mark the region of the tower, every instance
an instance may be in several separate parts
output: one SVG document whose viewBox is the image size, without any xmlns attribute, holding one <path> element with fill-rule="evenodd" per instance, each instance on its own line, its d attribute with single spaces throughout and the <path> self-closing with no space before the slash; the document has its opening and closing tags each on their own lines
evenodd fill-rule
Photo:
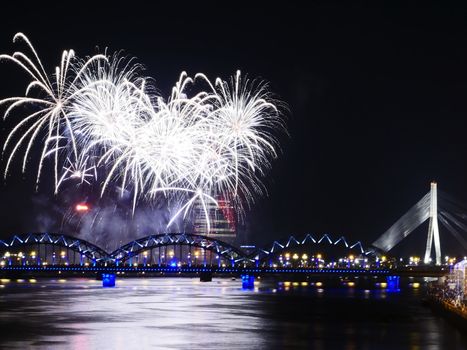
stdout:
<svg viewBox="0 0 467 350">
<path fill-rule="evenodd" d="M 193 208 L 194 219 L 193 217 L 194 232 L 200 234 L 224 240 L 225 241 L 232 242 L 236 237 L 236 224 L 235 209 L 229 200 L 220 195 L 215 195 L 218 205 L 217 205 L 211 201 L 202 203 L 200 200 L 195 201 Z M 207 223 L 209 220 L 209 230 Z"/>
<path fill-rule="evenodd" d="M 431 254 L 433 240 L 435 245 L 436 265 L 441 265 L 441 252 L 438 222 L 437 197 L 437 186 L 436 182 L 431 182 L 430 199 L 429 224 L 426 249 L 424 260 L 425 264 L 429 263 Z"/>
</svg>

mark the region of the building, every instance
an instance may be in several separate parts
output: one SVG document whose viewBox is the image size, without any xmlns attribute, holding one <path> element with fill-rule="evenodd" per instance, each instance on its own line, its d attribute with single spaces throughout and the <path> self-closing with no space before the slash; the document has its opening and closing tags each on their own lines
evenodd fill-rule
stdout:
<svg viewBox="0 0 467 350">
<path fill-rule="evenodd" d="M 195 203 L 193 209 L 193 220 L 194 232 L 201 235 L 204 235 L 228 242 L 235 240 L 237 231 L 236 215 L 234 207 L 229 200 L 224 198 L 223 196 L 217 195 L 215 197 L 218 203 L 217 207 L 212 201 L 204 201 L 204 205 L 206 206 L 206 211 L 203 207 L 203 202 L 199 198 Z"/>
<path fill-rule="evenodd" d="M 452 279 L 457 282 L 456 283 L 459 290 L 461 294 L 463 299 L 466 300 L 467 298 L 467 260 L 465 259 L 454 265 L 452 272 Z"/>
</svg>

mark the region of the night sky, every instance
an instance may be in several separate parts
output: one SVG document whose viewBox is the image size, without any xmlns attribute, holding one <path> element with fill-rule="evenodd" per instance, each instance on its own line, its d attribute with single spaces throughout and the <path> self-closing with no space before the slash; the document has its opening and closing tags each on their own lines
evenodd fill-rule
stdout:
<svg viewBox="0 0 467 350">
<path fill-rule="evenodd" d="M 106 47 L 111 51 L 123 49 L 146 66 L 148 75 L 154 77 L 158 87 L 166 96 L 183 69 L 192 75 L 202 71 L 209 76 L 227 78 L 238 69 L 252 77 L 260 77 L 270 82 L 272 91 L 288 105 L 287 123 L 290 136 L 281 137 L 282 151 L 266 181 L 269 195 L 259 199 L 246 217 L 246 241 L 262 243 L 291 234 L 326 233 L 371 243 L 428 191 L 431 180 L 437 180 L 440 189 L 467 203 L 467 9 L 422 3 L 412 7 L 381 6 L 356 3 L 352 6 L 343 6 L 330 1 L 314 2 L 307 8 L 287 2 L 258 5 L 224 2 L 211 4 L 175 2 L 171 5 L 139 4 L 134 1 L 105 3 L 97 1 L 90 3 L 74 2 L 70 5 L 21 5 L 0 14 L 0 53 L 12 53 L 16 48 L 10 40 L 17 31 L 25 32 L 32 41 L 51 72 L 63 49 L 72 48 L 83 57 Z M 0 238 L 35 229 L 32 219 L 34 185 L 27 175 L 25 180 L 17 170 L 0 185 L 1 205 Z M 22 94 L 26 85 L 25 75 L 11 64 L 3 63 L 0 67 L 0 98 Z M 40 190 L 43 196 L 53 197 L 53 187 L 44 185 Z M 426 238 L 426 226 L 414 233 L 422 241 Z M 2 123 L 1 139 L 3 144 L 7 129 Z"/>
</svg>

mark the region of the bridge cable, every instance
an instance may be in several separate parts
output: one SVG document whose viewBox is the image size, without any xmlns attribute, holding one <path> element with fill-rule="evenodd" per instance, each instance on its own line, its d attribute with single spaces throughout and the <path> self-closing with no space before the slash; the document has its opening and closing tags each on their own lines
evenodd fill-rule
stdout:
<svg viewBox="0 0 467 350">
<path fill-rule="evenodd" d="M 467 250 L 467 242 L 457 230 L 452 226 L 450 222 L 452 222 L 457 226 L 462 229 L 462 230 L 467 231 L 467 225 L 465 225 L 460 222 L 447 212 L 442 212 L 440 213 L 439 213 L 438 217 L 443 225 L 443 226 L 447 228 L 450 233 L 454 236 L 463 247 Z"/>
<path fill-rule="evenodd" d="M 405 238 L 430 217 L 430 192 L 429 192 L 424 196 L 383 234 L 378 239 L 372 243 L 373 246 L 385 252 L 390 250 L 401 241 Z"/>
</svg>

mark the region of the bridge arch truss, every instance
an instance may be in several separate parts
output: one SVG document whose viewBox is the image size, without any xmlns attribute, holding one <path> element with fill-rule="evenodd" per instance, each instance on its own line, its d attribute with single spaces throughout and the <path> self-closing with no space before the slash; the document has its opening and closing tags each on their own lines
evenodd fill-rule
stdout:
<svg viewBox="0 0 467 350">
<path fill-rule="evenodd" d="M 187 246 L 191 253 L 191 247 L 198 248 L 216 254 L 217 257 L 227 260 L 233 265 L 234 264 L 248 261 L 248 259 L 243 251 L 225 242 L 207 236 L 187 233 L 165 233 L 163 234 L 150 235 L 130 242 L 122 246 L 110 254 L 110 258 L 117 264 L 124 263 L 144 252 L 150 251 L 157 248 L 168 247 L 170 246 L 177 247 L 181 250 L 182 246 Z"/>
<path fill-rule="evenodd" d="M 334 239 L 328 234 L 324 234 L 318 238 L 317 238 L 311 234 L 307 234 L 299 238 L 292 235 L 286 239 L 273 241 L 271 245 L 263 248 L 259 248 L 249 255 L 250 260 L 255 260 L 260 264 L 265 263 L 272 258 L 275 257 L 288 250 L 293 251 L 294 248 L 308 247 L 313 246 L 320 246 L 329 248 L 330 247 L 342 247 L 349 250 L 349 253 L 353 251 L 363 255 L 368 255 L 373 252 L 370 250 L 366 250 L 360 241 L 350 243 L 344 236 Z"/>
<path fill-rule="evenodd" d="M 16 249 L 35 248 L 40 248 L 47 245 L 73 251 L 79 254 L 79 258 L 85 257 L 94 263 L 102 263 L 108 261 L 109 257 L 108 253 L 99 247 L 87 241 L 69 235 L 52 233 L 28 233 L 30 234 L 15 235 L 11 238 L 6 240 L 0 240 L 0 252 L 5 253 Z M 34 254 L 40 254 L 39 251 Z"/>
</svg>

